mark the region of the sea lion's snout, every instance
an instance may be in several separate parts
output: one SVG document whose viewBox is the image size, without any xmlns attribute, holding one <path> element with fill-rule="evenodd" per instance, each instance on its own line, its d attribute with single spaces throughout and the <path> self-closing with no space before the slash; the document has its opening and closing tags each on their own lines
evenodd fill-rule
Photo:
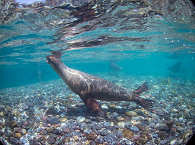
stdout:
<svg viewBox="0 0 195 145">
<path fill-rule="evenodd" d="M 47 63 L 50 64 L 55 64 L 59 62 L 59 58 L 57 58 L 53 55 L 50 55 L 46 57 L 47 59 Z"/>
</svg>

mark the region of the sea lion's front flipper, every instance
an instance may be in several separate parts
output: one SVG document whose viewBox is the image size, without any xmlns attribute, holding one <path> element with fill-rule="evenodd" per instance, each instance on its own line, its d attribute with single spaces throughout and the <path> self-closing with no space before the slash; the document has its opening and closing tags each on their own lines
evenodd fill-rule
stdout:
<svg viewBox="0 0 195 145">
<path fill-rule="evenodd" d="M 133 92 L 133 96 L 140 96 L 140 94 L 148 90 L 148 86 L 147 82 L 145 82 L 135 90 Z"/>
<path fill-rule="evenodd" d="M 99 104 L 95 99 L 82 97 L 81 98 L 84 102 L 88 109 L 92 112 L 98 114 L 96 115 L 104 116 L 104 113 L 101 108 Z"/>
<path fill-rule="evenodd" d="M 133 101 L 134 101 L 139 105 L 140 105 L 145 108 L 147 109 L 151 108 L 154 102 L 153 100 L 143 98 L 139 97 L 141 93 L 142 93 L 148 90 L 148 86 L 146 82 L 144 83 L 140 86 L 134 91 L 133 92 Z"/>
</svg>

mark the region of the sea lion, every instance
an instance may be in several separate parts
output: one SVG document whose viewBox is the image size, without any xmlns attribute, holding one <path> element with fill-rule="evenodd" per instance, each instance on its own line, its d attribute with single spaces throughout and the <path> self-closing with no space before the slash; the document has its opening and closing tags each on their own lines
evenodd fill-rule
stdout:
<svg viewBox="0 0 195 145">
<path fill-rule="evenodd" d="M 144 107 L 147 107 L 151 105 L 152 101 L 150 100 L 139 97 L 140 94 L 145 91 L 148 90 L 147 84 L 145 83 L 132 92 L 128 92 L 127 90 L 112 83 L 104 79 L 96 77 L 80 71 L 70 68 L 63 63 L 60 58 L 61 58 L 61 54 L 59 53 L 53 53 L 53 55 L 51 55 L 47 56 L 47 61 L 69 87 L 74 93 L 78 94 L 90 111 L 98 113 L 102 113 L 102 112 L 101 108 L 96 100 L 115 101 L 134 101 Z"/>
</svg>

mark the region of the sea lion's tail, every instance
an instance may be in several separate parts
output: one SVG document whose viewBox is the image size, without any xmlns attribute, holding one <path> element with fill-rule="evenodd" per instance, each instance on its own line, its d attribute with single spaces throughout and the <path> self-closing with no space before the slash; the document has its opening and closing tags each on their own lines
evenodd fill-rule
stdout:
<svg viewBox="0 0 195 145">
<path fill-rule="evenodd" d="M 148 85 L 146 82 L 144 83 L 140 86 L 134 91 L 133 92 L 133 101 L 134 101 L 139 105 L 140 105 L 145 108 L 150 108 L 154 102 L 153 100 L 142 98 L 138 96 L 142 95 L 140 94 L 148 90 Z"/>
</svg>

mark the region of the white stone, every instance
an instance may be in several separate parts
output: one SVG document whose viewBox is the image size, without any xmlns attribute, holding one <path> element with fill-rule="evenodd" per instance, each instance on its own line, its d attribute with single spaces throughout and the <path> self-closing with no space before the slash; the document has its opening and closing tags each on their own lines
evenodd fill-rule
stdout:
<svg viewBox="0 0 195 145">
<path fill-rule="evenodd" d="M 108 109 L 108 106 L 105 104 L 104 104 L 100 106 L 102 107 L 100 108 L 104 109 Z"/>
<path fill-rule="evenodd" d="M 125 122 L 121 122 L 123 121 L 119 122 L 118 121 L 117 125 L 122 128 L 126 127 L 125 126 Z"/>
<path fill-rule="evenodd" d="M 79 116 L 78 118 L 77 116 L 77 121 L 80 122 L 81 122 L 85 121 L 85 117 Z"/>
</svg>

